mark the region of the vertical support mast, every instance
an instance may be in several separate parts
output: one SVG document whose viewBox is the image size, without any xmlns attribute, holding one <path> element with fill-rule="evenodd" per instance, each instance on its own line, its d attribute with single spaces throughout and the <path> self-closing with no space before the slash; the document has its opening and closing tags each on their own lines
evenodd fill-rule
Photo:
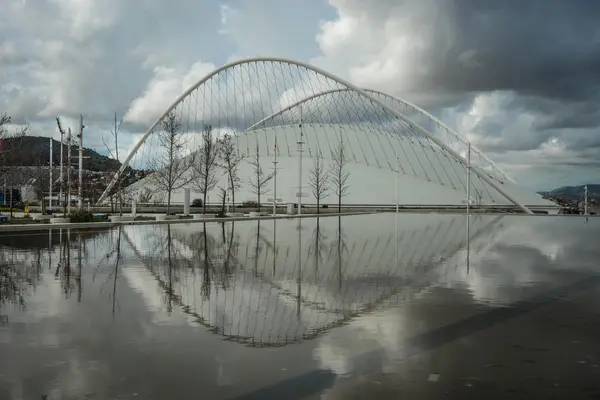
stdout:
<svg viewBox="0 0 600 400">
<path fill-rule="evenodd" d="M 302 117 L 303 109 L 301 104 L 299 110 L 300 115 L 299 120 L 300 135 L 300 139 L 297 143 L 299 146 L 299 175 L 298 192 L 297 197 L 298 195 L 298 215 L 301 215 L 302 211 L 301 212 L 302 202 L 302 175 L 303 159 L 302 161 L 303 145 L 304 144 L 303 137 Z"/>
<path fill-rule="evenodd" d="M 54 139 L 50 138 L 50 142 L 49 161 L 49 209 L 52 209 L 52 204 L 53 188 L 52 190 L 53 182 L 53 140 Z"/>
<path fill-rule="evenodd" d="M 467 214 L 471 213 L 470 212 L 470 199 L 471 177 L 471 145 L 469 141 L 468 145 L 467 156 Z"/>
</svg>

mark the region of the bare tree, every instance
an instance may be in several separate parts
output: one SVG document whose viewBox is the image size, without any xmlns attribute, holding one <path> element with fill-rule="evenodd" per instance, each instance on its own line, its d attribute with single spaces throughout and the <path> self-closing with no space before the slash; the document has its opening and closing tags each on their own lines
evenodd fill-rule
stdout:
<svg viewBox="0 0 600 400">
<path fill-rule="evenodd" d="M 232 202 L 235 208 L 235 193 L 241 186 L 241 180 L 239 176 L 239 164 L 244 159 L 244 155 L 240 154 L 233 141 L 233 135 L 226 134 L 220 141 L 220 152 L 219 150 L 220 166 L 226 171 L 229 189 L 232 195 Z"/>
<path fill-rule="evenodd" d="M 206 213 L 207 201 L 207 196 L 208 192 L 214 189 L 217 184 L 216 171 L 218 156 L 219 142 L 215 140 L 212 130 L 212 126 L 208 125 L 204 129 L 202 140 L 202 145 L 197 154 L 193 168 L 194 181 L 193 182 L 194 188 L 198 190 L 203 196 L 203 213 Z"/>
<path fill-rule="evenodd" d="M 255 153 L 252 156 L 248 162 L 253 168 L 253 173 L 250 178 L 248 182 L 250 184 L 252 193 L 257 194 L 257 201 L 258 209 L 260 212 L 261 204 L 261 195 L 268 193 L 267 183 L 274 177 L 274 172 L 269 174 L 265 174 L 262 168 L 260 161 L 260 151 L 259 146 L 257 141 Z"/>
<path fill-rule="evenodd" d="M 6 126 L 12 122 L 12 118 L 5 113 L 0 116 L 0 139 L 19 138 L 25 136 L 29 133 L 29 126 L 25 126 L 16 130 L 11 134 Z"/>
<path fill-rule="evenodd" d="M 164 150 L 150 163 L 154 172 L 152 175 L 152 181 L 157 185 L 159 190 L 165 191 L 167 196 L 167 215 L 170 211 L 172 191 L 180 189 L 191 182 L 194 175 L 189 173 L 194 163 L 194 153 L 183 157 L 181 153 L 184 149 L 187 142 L 184 137 L 183 134 L 181 121 L 175 112 L 170 112 L 161 122 L 161 126 L 162 130 L 159 134 L 159 143 Z"/>
<path fill-rule="evenodd" d="M 155 192 L 157 193 L 154 193 L 150 200 L 150 204 L 157 206 L 163 205 L 164 204 L 165 196 L 164 191 L 163 193 L 159 192 Z"/>
<path fill-rule="evenodd" d="M 329 185 L 330 181 L 329 172 L 325 169 L 322 154 L 319 150 L 314 159 L 313 166 L 309 174 L 309 185 L 311 186 L 313 194 L 317 202 L 317 214 L 321 213 L 320 212 L 320 204 L 321 200 L 325 198 L 329 190 Z"/>
<path fill-rule="evenodd" d="M 341 213 L 341 208 L 342 198 L 348 194 L 349 189 L 348 180 L 350 175 L 347 169 L 348 158 L 342 136 L 340 134 L 339 146 L 332 151 L 332 159 L 333 161 L 330 167 L 331 179 L 333 190 L 338 200 L 338 213 Z"/>
<path fill-rule="evenodd" d="M 221 214 L 224 215 L 225 215 L 226 202 L 227 194 L 227 189 L 219 186 L 218 190 L 221 207 Z"/>
<path fill-rule="evenodd" d="M 143 187 L 138 194 L 138 202 L 141 204 L 147 204 L 151 203 L 153 195 L 152 189 L 151 189 L 147 187 Z"/>
<path fill-rule="evenodd" d="M 119 150 L 119 145 L 118 141 L 120 129 L 122 122 L 122 118 L 119 122 L 115 111 L 114 118 L 114 123 L 113 128 L 109 131 L 112 137 L 111 141 L 112 141 L 111 145 L 107 144 L 104 137 L 104 134 L 102 134 L 102 140 L 104 145 L 109 153 L 110 157 L 117 161 L 118 163 L 117 169 L 113 172 L 115 177 L 119 172 L 120 167 Z M 121 217 L 123 213 L 122 209 L 123 205 L 122 189 L 122 185 L 123 177 L 119 176 L 116 183 L 116 189 L 118 198 L 119 210 L 119 214 Z"/>
</svg>

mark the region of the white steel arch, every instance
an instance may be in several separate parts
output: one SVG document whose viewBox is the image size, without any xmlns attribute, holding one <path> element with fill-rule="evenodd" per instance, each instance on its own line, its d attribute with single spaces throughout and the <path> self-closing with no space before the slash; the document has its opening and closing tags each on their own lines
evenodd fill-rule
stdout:
<svg viewBox="0 0 600 400">
<path fill-rule="evenodd" d="M 399 111 L 373 96 L 366 91 L 347 81 L 315 66 L 299 61 L 284 58 L 272 57 L 255 57 L 236 61 L 223 65 L 194 84 L 173 102 L 167 109 L 150 127 L 128 155 L 98 201 L 99 204 L 105 199 L 135 154 L 162 120 L 189 95 L 200 86 L 221 72 L 239 65 L 262 62 L 267 63 L 278 63 L 296 66 L 311 71 L 335 82 L 360 95 L 393 116 L 407 124 L 445 151 L 467 169 L 467 162 L 463 157 L 420 125 L 411 120 Z M 493 188 L 510 202 L 528 214 L 534 214 L 531 210 L 500 187 L 486 172 L 475 166 L 469 166 L 474 174 Z"/>
<path fill-rule="evenodd" d="M 458 133 L 453 130 L 437 118 L 425 110 L 401 98 L 379 91 L 371 89 L 363 88 L 365 92 L 374 94 L 389 98 L 393 101 L 400 103 L 407 107 L 409 107 L 428 118 L 433 122 L 441 127 L 445 130 L 457 140 L 465 145 L 470 144 L 472 153 L 476 153 L 486 161 L 499 176 L 510 181 L 515 182 L 513 178 L 500 168 L 480 150 L 475 145 L 471 144 Z M 268 121 L 311 100 L 334 93 L 341 92 L 350 91 L 350 88 L 337 88 L 317 93 L 299 100 L 262 119 L 245 130 L 250 131 L 261 126 Z"/>
</svg>

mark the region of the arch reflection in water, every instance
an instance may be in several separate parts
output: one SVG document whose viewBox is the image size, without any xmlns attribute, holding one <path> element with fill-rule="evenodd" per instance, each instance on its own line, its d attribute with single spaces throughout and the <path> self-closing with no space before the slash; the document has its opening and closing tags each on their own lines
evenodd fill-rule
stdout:
<svg viewBox="0 0 600 400">
<path fill-rule="evenodd" d="M 471 217 L 468 237 L 466 216 L 414 215 L 400 215 L 394 225 L 394 217 L 388 214 L 368 217 L 334 217 L 300 220 L 230 222 L 220 224 L 165 225 L 123 228 L 123 241 L 144 265 L 150 277 L 155 280 L 170 311 L 176 306 L 213 332 L 231 340 L 254 346 L 280 346 L 315 337 L 363 313 L 391 306 L 427 288 L 435 278 L 432 274 L 442 263 L 446 269 L 449 263 L 465 266 L 466 256 L 464 249 L 468 240 L 472 251 L 490 242 L 490 235 L 498 232 L 503 225 L 502 217 L 492 218 Z"/>
</svg>

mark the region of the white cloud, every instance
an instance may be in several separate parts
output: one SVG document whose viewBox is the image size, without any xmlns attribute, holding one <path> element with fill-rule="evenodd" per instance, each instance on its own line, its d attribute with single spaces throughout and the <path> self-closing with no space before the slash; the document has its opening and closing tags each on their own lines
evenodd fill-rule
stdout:
<svg viewBox="0 0 600 400">
<path fill-rule="evenodd" d="M 68 22 L 70 36 L 75 40 L 82 40 L 94 34 L 100 30 L 109 28 L 115 23 L 118 16 L 118 0 L 104 0 L 100 1 L 90 0 L 50 0 L 50 3 L 56 4 L 59 8 L 62 19 Z"/>
<path fill-rule="evenodd" d="M 160 66 L 154 68 L 154 76 L 148 84 L 143 94 L 132 102 L 125 115 L 125 120 L 131 122 L 149 126 L 182 94 L 194 84 L 214 70 L 215 66 L 209 63 L 196 62 L 186 71 L 180 67 L 168 67 Z"/>
</svg>

